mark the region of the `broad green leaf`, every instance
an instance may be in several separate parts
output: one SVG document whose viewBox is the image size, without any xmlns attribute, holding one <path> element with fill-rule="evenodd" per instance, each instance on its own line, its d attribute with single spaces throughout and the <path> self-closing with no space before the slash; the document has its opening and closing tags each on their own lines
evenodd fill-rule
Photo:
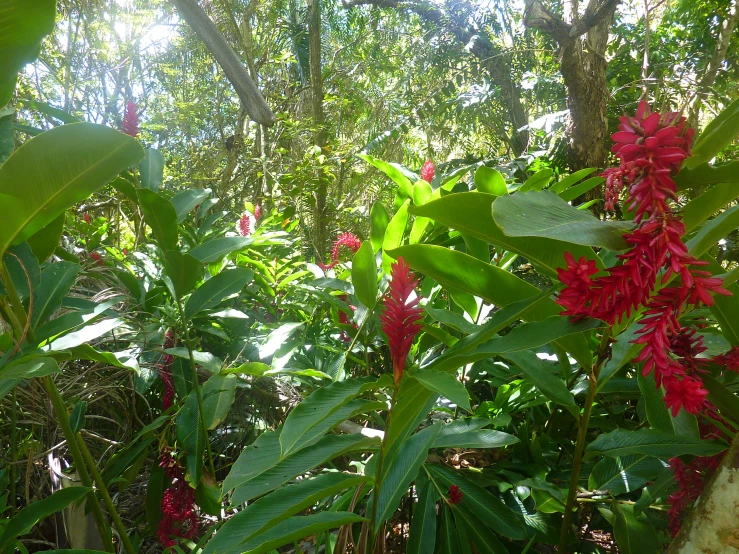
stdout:
<svg viewBox="0 0 739 554">
<path fill-rule="evenodd" d="M 58 364 L 53 358 L 47 357 L 38 357 L 30 358 L 26 357 L 16 361 L 11 362 L 0 368 L 0 381 L 6 380 L 25 379 L 41 377 L 55 373 L 60 371 Z"/>
<path fill-rule="evenodd" d="M 192 294 L 185 305 L 185 315 L 188 320 L 202 311 L 215 307 L 225 298 L 241 291 L 253 278 L 253 271 L 243 268 L 233 268 L 222 272 L 206 281 Z"/>
<path fill-rule="evenodd" d="M 471 412 L 469 394 L 465 386 L 452 374 L 437 370 L 424 368 L 415 370 L 407 373 L 407 377 L 418 381 L 428 389 L 441 395 L 468 412 Z"/>
<path fill-rule="evenodd" d="M 692 187 L 721 183 L 734 183 L 739 181 L 739 160 L 715 165 L 707 163 L 700 164 L 693 169 L 689 169 L 685 165 L 674 178 L 679 190 L 686 189 Z"/>
<path fill-rule="evenodd" d="M 510 434 L 499 431 L 487 429 L 477 429 L 456 433 L 452 433 L 444 435 L 440 434 L 434 443 L 433 448 L 473 448 L 477 449 L 498 448 L 520 442 L 518 438 Z M 447 423 L 442 429 L 450 426 Z M 490 419 L 486 421 L 490 424 Z"/>
<path fill-rule="evenodd" d="M 242 552 L 241 545 L 252 537 L 313 506 L 321 499 L 334 495 L 344 490 L 361 485 L 367 480 L 362 475 L 332 472 L 299 481 L 295 484 L 280 489 L 250 504 L 227 521 L 219 531 L 206 545 L 202 554 L 236 554 Z"/>
<path fill-rule="evenodd" d="M 43 37 L 52 32 L 54 28 L 56 13 L 56 0 L 39 0 L 32 2 L 25 0 L 4 0 L 0 5 L 0 108 L 4 107 L 9 101 L 14 91 L 18 72 L 22 70 L 24 66 L 37 58 Z"/>
<path fill-rule="evenodd" d="M 202 388 L 203 405 L 205 417 L 206 429 L 213 430 L 226 418 L 235 398 L 236 385 L 238 380 L 236 375 L 230 374 L 217 374 L 210 377 L 205 383 Z"/>
<path fill-rule="evenodd" d="M 75 405 L 72 411 L 69 416 L 71 431 L 75 434 L 79 432 L 84 428 L 85 422 L 85 416 L 87 409 L 88 403 L 85 401 L 78 401 Z"/>
<path fill-rule="evenodd" d="M 470 541 L 474 544 L 479 554 L 508 554 L 508 550 L 488 527 L 484 522 L 479 519 L 469 510 L 460 505 L 454 507 L 455 514 L 459 514 L 454 518 L 457 525 L 462 527 Z"/>
<path fill-rule="evenodd" d="M 279 462 L 281 454 L 281 449 L 279 439 L 280 430 L 276 431 L 271 430 L 264 432 L 250 445 L 243 450 L 233 465 L 223 484 L 224 494 L 235 487 L 256 477 Z"/>
<path fill-rule="evenodd" d="M 212 192 L 210 188 L 204 189 L 188 189 L 181 191 L 171 198 L 171 202 L 175 208 L 178 223 L 183 221 L 190 212 L 207 198 L 209 197 Z"/>
<path fill-rule="evenodd" d="M 49 265 L 42 272 L 39 286 L 34 293 L 34 301 L 31 322 L 34 329 L 44 322 L 60 307 L 63 299 L 69 292 L 74 283 L 81 268 L 78 264 L 64 261 L 60 261 Z"/>
<path fill-rule="evenodd" d="M 139 165 L 139 169 L 141 178 L 141 186 L 144 188 L 154 192 L 158 191 L 163 181 L 163 173 L 165 162 L 164 156 L 159 150 L 152 148 L 147 148 L 143 159 Z"/>
<path fill-rule="evenodd" d="M 430 390 L 415 379 L 405 379 L 401 381 L 397 400 L 389 427 L 386 431 L 385 444 L 386 449 L 394 448 L 395 444 L 404 442 L 426 417 L 438 399 L 438 394 Z"/>
<path fill-rule="evenodd" d="M 670 493 L 674 482 L 674 475 L 671 469 L 668 467 L 662 470 L 656 480 L 648 485 L 643 489 L 640 498 L 634 503 L 634 512 L 637 516 L 644 510 L 648 508 L 653 503 L 661 499 L 666 500 Z"/>
<path fill-rule="evenodd" d="M 258 377 L 262 376 L 271 369 L 270 365 L 259 362 L 247 362 L 239 366 L 223 370 L 222 373 L 232 374 L 239 374 Z"/>
<path fill-rule="evenodd" d="M 559 194 L 571 187 L 589 175 L 596 171 L 596 168 L 584 168 L 586 169 L 579 170 L 571 174 L 564 177 L 548 189 L 553 192 Z"/>
<path fill-rule="evenodd" d="M 406 198 L 411 198 L 412 194 L 412 189 L 413 183 L 400 169 L 396 164 L 386 162 L 367 154 L 357 154 L 357 157 L 372 165 L 381 171 L 398 185 L 401 197 Z"/>
<path fill-rule="evenodd" d="M 149 189 L 138 189 L 137 194 L 142 212 L 147 225 L 151 227 L 154 237 L 162 251 L 173 251 L 177 249 L 178 240 L 179 234 L 177 224 L 177 215 L 174 207 L 170 201 Z"/>
<path fill-rule="evenodd" d="M 433 366 L 437 370 L 447 371 L 498 355 L 503 355 L 518 365 L 518 361 L 527 366 L 521 368 L 537 387 L 544 387 L 548 390 L 540 389 L 547 395 L 552 394 L 557 398 L 556 402 L 573 405 L 571 396 L 555 384 L 552 380 L 538 374 L 540 368 L 524 354 L 517 357 L 512 354 L 552 343 L 565 347 L 566 338 L 583 332 L 602 327 L 603 323 L 594 319 L 573 321 L 564 316 L 553 316 L 544 320 L 522 324 L 503 336 L 495 337 L 473 349 L 445 357 Z"/>
<path fill-rule="evenodd" d="M 547 185 L 554 173 L 551 168 L 546 168 L 537 172 L 525 181 L 520 188 L 519 192 L 536 191 L 541 191 Z"/>
<path fill-rule="evenodd" d="M 720 210 L 739 195 L 739 187 L 734 183 L 721 183 L 710 188 L 698 197 L 693 199 L 684 206 L 681 212 L 686 229 L 686 233 L 689 233 L 696 228 L 709 217 Z"/>
<path fill-rule="evenodd" d="M 212 372 L 220 372 L 224 362 L 209 352 L 193 351 L 193 358 L 195 363 Z M 186 347 L 176 347 L 164 350 L 164 352 L 189 361 L 190 357 L 190 353 Z"/>
<path fill-rule="evenodd" d="M 708 399 L 735 422 L 739 422 L 739 397 L 724 385 L 709 375 L 701 375 L 705 389 L 709 391 Z"/>
<path fill-rule="evenodd" d="M 174 289 L 175 296 L 180 299 L 191 291 L 195 286 L 203 274 L 203 267 L 202 263 L 192 256 L 188 254 L 175 250 L 170 250 L 165 253 L 165 269 Z"/>
<path fill-rule="evenodd" d="M 419 501 L 413 508 L 413 514 L 410 527 L 408 544 L 406 550 L 406 554 L 426 554 L 434 552 L 436 540 L 437 517 L 436 512 L 437 502 L 439 498 L 434 486 L 423 472 L 416 481 L 416 493 Z"/>
<path fill-rule="evenodd" d="M 141 146 L 135 139 L 105 126 L 88 123 L 77 123 L 53 128 L 30 140 L 16 150 L 0 168 L 0 199 L 4 216 L 0 222 L 0 256 L 12 245 L 22 242 L 51 223 L 68 208 L 85 199 L 98 189 L 112 180 L 119 172 L 133 164 L 144 155 Z"/>
<path fill-rule="evenodd" d="M 224 491 L 231 486 L 235 487 L 231 501 L 233 505 L 241 504 L 268 492 L 309 471 L 314 468 L 348 452 L 374 450 L 379 444 L 379 439 L 367 437 L 360 434 L 349 434 L 347 435 L 328 435 L 309 447 L 298 451 L 280 460 L 278 456 L 275 464 L 273 445 L 268 441 L 269 450 L 265 453 L 253 448 L 243 460 L 244 452 L 237 460 L 224 483 Z M 267 461 L 258 460 L 254 466 L 245 470 L 244 465 L 255 456 L 260 457 L 267 453 Z"/>
<path fill-rule="evenodd" d="M 332 429 L 342 422 L 357 415 L 369 413 L 382 410 L 386 408 L 386 404 L 378 401 L 367 401 L 360 399 L 356 399 L 349 402 L 336 410 L 332 411 L 330 415 L 314 426 L 307 432 L 301 436 L 300 440 L 296 443 L 292 450 L 295 451 L 308 447 L 314 444 L 324 436 Z"/>
<path fill-rule="evenodd" d="M 498 170 L 484 166 L 480 166 L 475 172 L 474 177 L 474 183 L 477 190 L 482 193 L 487 193 L 491 195 L 500 196 L 508 194 L 508 190 L 503 176 Z"/>
<path fill-rule="evenodd" d="M 85 343 L 68 349 L 73 359 L 82 360 L 98 361 L 108 365 L 114 367 L 136 371 L 138 374 L 139 368 L 136 358 L 131 358 L 123 362 L 112 352 L 103 351 L 99 351 L 87 343 Z"/>
<path fill-rule="evenodd" d="M 360 301 L 371 310 L 374 306 L 376 302 L 378 288 L 377 283 L 377 270 L 375 260 L 375 256 L 372 245 L 369 241 L 364 241 L 352 260 L 352 283 L 354 287 L 355 294 Z"/>
<path fill-rule="evenodd" d="M 660 550 L 658 537 L 656 531 L 644 514 L 638 517 L 634 514 L 633 506 L 623 505 L 614 500 L 612 506 L 615 519 L 613 524 L 614 530 L 614 537 L 621 554 L 655 554 Z"/>
<path fill-rule="evenodd" d="M 563 200 L 569 202 L 573 201 L 580 196 L 605 182 L 604 177 L 595 177 L 588 179 L 583 182 L 571 187 L 558 195 Z"/>
<path fill-rule="evenodd" d="M 127 469 L 131 467 L 142 455 L 145 457 L 150 446 L 154 441 L 156 437 L 151 436 L 140 441 L 134 441 L 113 456 L 106 465 L 102 472 L 103 480 L 110 485 L 113 480 L 121 477 Z"/>
<path fill-rule="evenodd" d="M 487 418 L 479 417 L 463 417 L 451 421 L 442 426 L 439 435 L 439 440 L 443 440 L 443 438 L 450 435 L 455 435 L 475 431 L 493 424 L 493 421 Z"/>
<path fill-rule="evenodd" d="M 685 162 L 685 166 L 691 170 L 702 164 L 708 162 L 713 158 L 739 134 L 739 99 L 737 99 L 719 113 L 705 128 L 695 141 L 692 148 L 692 154 Z"/>
<path fill-rule="evenodd" d="M 381 387 L 387 384 L 386 380 L 380 380 L 370 377 L 366 377 L 331 383 L 318 389 L 296 406 L 290 413 L 285 421 L 280 437 L 281 451 L 283 457 L 292 451 L 303 435 L 307 433 L 324 419 L 363 392 Z"/>
<path fill-rule="evenodd" d="M 408 213 L 410 202 L 406 201 L 395 213 L 389 223 L 386 229 L 382 245 L 383 255 L 383 269 L 389 275 L 392 261 L 388 255 L 388 252 L 398 247 L 402 242 L 408 219 Z"/>
<path fill-rule="evenodd" d="M 423 205 L 429 198 L 432 195 L 433 191 L 430 184 L 423 180 L 419 180 L 413 185 L 412 194 L 413 203 L 418 206 Z"/>
<path fill-rule="evenodd" d="M 698 427 L 696 417 L 681 410 L 677 417 L 673 418 L 664 402 L 664 395 L 661 388 L 657 388 L 653 372 L 645 377 L 639 371 L 637 375 L 639 388 L 642 396 L 650 428 L 665 433 L 699 438 Z"/>
<path fill-rule="evenodd" d="M 735 206 L 725 211 L 715 218 L 705 223 L 695 235 L 686 243 L 692 256 L 699 257 L 706 252 L 720 240 L 739 227 L 739 206 Z"/>
<path fill-rule="evenodd" d="M 614 251 L 625 250 L 628 246 L 622 235 L 633 230 L 634 224 L 630 222 L 616 221 L 600 221 L 588 212 L 574 208 L 551 191 L 520 193 L 498 198 L 493 204 L 493 218 L 505 235 L 517 237 L 526 236 L 550 238 L 587 246 L 599 246 Z"/>
<path fill-rule="evenodd" d="M 85 344 L 106 334 L 125 323 L 123 319 L 113 318 L 90 324 L 89 324 L 75 331 L 56 339 L 41 349 L 45 351 L 62 351 Z"/>
<path fill-rule="evenodd" d="M 516 365 L 523 373 L 526 379 L 537 387 L 547 398 L 556 403 L 565 406 L 575 407 L 576 403 L 574 397 L 562 380 L 549 371 L 550 364 L 540 359 L 533 352 L 525 351 L 512 352 L 504 354 L 503 357 Z M 522 326 L 511 332 L 512 333 L 524 326 Z M 500 337 L 501 340 L 506 337 Z"/>
<path fill-rule="evenodd" d="M 441 523 L 438 540 L 437 550 L 438 554 L 457 554 L 461 553 L 461 546 L 459 540 L 459 536 L 449 507 L 445 505 L 442 508 L 440 517 Z"/>
<path fill-rule="evenodd" d="M 602 458 L 593 468 L 589 477 L 588 490 L 607 490 L 616 496 L 636 490 L 655 478 L 665 466 L 657 458 L 644 454 L 633 454 L 615 458 L 611 457 Z"/>
<path fill-rule="evenodd" d="M 378 252 L 382 247 L 386 230 L 391 218 L 384 206 L 379 202 L 375 202 L 372 206 L 370 214 L 370 238 L 374 251 Z"/>
<path fill-rule="evenodd" d="M 61 213 L 58 217 L 41 229 L 27 239 L 27 242 L 39 262 L 47 260 L 54 252 L 59 243 L 62 234 L 64 229 L 65 218 L 65 214 Z"/>
<path fill-rule="evenodd" d="M 1 166 L 12 153 L 15 147 L 15 135 L 13 125 L 13 119 L 12 114 L 16 112 L 12 107 L 10 113 L 7 113 L 8 109 L 0 109 L 0 164 Z"/>
<path fill-rule="evenodd" d="M 450 485 L 457 485 L 463 494 L 461 506 L 473 513 L 495 531 L 505 537 L 517 540 L 526 538 L 527 534 L 525 529 L 523 517 L 487 490 L 459 473 L 447 467 L 434 464 L 426 464 L 425 467 L 437 483 L 447 490 Z"/>
<path fill-rule="evenodd" d="M 57 108 L 48 103 L 37 100 L 32 100 L 24 105 L 31 109 L 35 109 L 43 114 L 60 121 L 63 123 L 76 123 L 84 121 L 78 117 L 66 112 L 63 109 Z"/>
<path fill-rule="evenodd" d="M 536 268 L 552 277 L 557 277 L 557 268 L 565 266 L 564 252 L 570 252 L 578 259 L 583 256 L 589 260 L 594 260 L 599 268 L 604 269 L 604 264 L 589 246 L 575 245 L 564 241 L 543 237 L 511 237 L 504 234 L 493 219 L 492 206 L 496 198 L 494 195 L 473 192 L 451 194 L 420 207 L 413 207 L 409 210 L 411 214 L 430 218 L 444 225 L 526 257 Z"/>
<path fill-rule="evenodd" d="M 106 315 L 115 315 L 109 309 L 118 301 L 114 299 L 95 305 L 94 309 L 83 309 L 70 311 L 40 326 L 36 330 L 36 340 L 40 343 L 60 335 Z"/>
<path fill-rule="evenodd" d="M 0 537 L 0 548 L 6 547 L 10 541 L 29 532 L 40 521 L 66 507 L 70 504 L 83 498 L 90 490 L 89 488 L 75 486 L 60 489 L 49 496 L 28 505 L 8 521 Z"/>
<path fill-rule="evenodd" d="M 425 311 L 436 321 L 452 327 L 466 334 L 476 333 L 481 327 L 467 320 L 462 314 L 444 309 L 437 309 L 426 306 Z"/>
<path fill-rule="evenodd" d="M 253 237 L 233 237 L 222 237 L 210 240 L 195 247 L 187 253 L 204 263 L 209 263 L 218 261 L 222 259 L 227 255 L 233 252 L 242 250 L 253 243 Z"/>
<path fill-rule="evenodd" d="M 180 448 L 186 452 L 185 465 L 189 475 L 189 482 L 195 487 L 199 484 L 202 476 L 203 460 L 206 445 L 205 441 L 209 439 L 205 433 L 201 419 L 196 391 L 192 390 L 188 396 L 176 419 L 176 429 L 177 441 Z"/>
<path fill-rule="evenodd" d="M 145 509 L 146 507 L 146 518 L 149 528 L 149 532 L 156 534 L 162 516 L 161 503 L 164 491 L 167 486 L 163 468 L 159 466 L 159 459 L 156 458 L 150 473 L 146 488 Z"/>
<path fill-rule="evenodd" d="M 726 450 L 726 445 L 716 441 L 707 441 L 694 438 L 675 435 L 649 429 L 634 431 L 623 429 L 617 429 L 613 431 L 599 436 L 586 447 L 586 457 L 601 455 L 615 457 L 633 454 L 646 454 L 662 458 L 667 458 L 684 455 L 710 456 Z"/>
<path fill-rule="evenodd" d="M 392 516 L 407 492 L 410 485 L 415 479 L 431 448 L 438 435 L 440 428 L 440 424 L 435 424 L 420 431 L 401 443 L 386 457 L 380 478 L 375 490 L 376 497 L 374 507 L 376 518 L 374 523 L 378 526 Z"/>
<path fill-rule="evenodd" d="M 295 516 L 280 523 L 247 541 L 240 547 L 245 554 L 265 554 L 273 552 L 278 548 L 288 544 L 292 544 L 301 539 L 312 536 L 327 530 L 366 521 L 363 517 L 347 512 L 329 512 L 325 511 L 305 516 Z"/>
</svg>

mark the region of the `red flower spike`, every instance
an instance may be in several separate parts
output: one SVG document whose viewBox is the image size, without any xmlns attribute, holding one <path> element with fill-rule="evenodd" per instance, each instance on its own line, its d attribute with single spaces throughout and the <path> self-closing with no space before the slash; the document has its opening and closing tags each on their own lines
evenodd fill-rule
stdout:
<svg viewBox="0 0 739 554">
<path fill-rule="evenodd" d="M 244 213 L 237 223 L 237 231 L 240 236 L 245 237 L 249 236 L 251 232 L 251 222 L 248 214 Z"/>
<path fill-rule="evenodd" d="M 459 487 L 455 485 L 450 485 L 449 490 L 449 504 L 456 505 L 461 503 L 464 495 L 464 493 L 460 491 Z"/>
<path fill-rule="evenodd" d="M 421 170 L 421 179 L 422 179 L 430 184 L 435 175 L 435 167 L 429 158 L 424 164 Z"/>
<path fill-rule="evenodd" d="M 318 262 L 319 267 L 325 270 L 329 270 L 338 265 L 340 252 L 341 247 L 345 247 L 353 253 L 357 252 L 361 246 L 361 240 L 355 235 L 349 232 L 341 233 L 334 242 L 332 247 L 331 258 L 331 264 L 325 264 Z"/>
<path fill-rule="evenodd" d="M 254 210 L 253 214 L 256 220 L 258 221 L 261 217 L 261 205 L 258 204 L 254 206 Z"/>
<path fill-rule="evenodd" d="M 83 218 L 87 225 L 90 225 L 91 223 L 91 219 L 89 213 L 86 212 L 83 217 Z"/>
<path fill-rule="evenodd" d="M 719 365 L 725 366 L 727 370 L 735 372 L 739 372 L 739 347 L 732 347 L 729 351 L 722 355 L 716 356 L 710 360 Z"/>
<path fill-rule="evenodd" d="M 399 385 L 413 341 L 422 328 L 423 310 L 418 305 L 420 297 L 410 298 L 419 282 L 401 256 L 391 266 L 391 281 L 389 287 L 389 294 L 385 302 L 385 309 L 380 316 L 382 330 L 386 335 L 392 358 L 394 379 L 395 385 Z"/>
<path fill-rule="evenodd" d="M 623 189 L 628 192 L 624 204 L 633 213 L 637 228 L 624 236 L 631 249 L 618 256 L 621 264 L 607 269 L 606 274 L 599 276 L 595 263 L 581 258 L 577 263 L 569 252 L 565 256 L 566 268 L 558 270 L 559 279 L 565 286 L 556 301 L 566 309 L 561 313 L 575 318 L 594 317 L 613 325 L 642 307 L 646 308 L 635 343 L 644 345 L 635 362 L 645 362 L 642 371 L 645 376 L 654 371 L 657 386 L 665 386 L 665 402 L 675 415 L 683 408 L 690 413 L 698 413 L 705 405 L 706 392 L 701 379 L 706 360 L 697 356 L 706 350 L 695 331 L 682 327 L 678 321 L 686 306 L 713 305 L 713 294 L 730 295 L 722 285 L 722 280 L 699 268 L 707 264 L 691 256 L 683 240 L 686 230 L 680 215 L 671 205 L 676 199 L 677 191 L 673 176 L 689 153 L 694 130 L 685 128 L 685 118 L 676 113 L 652 113 L 645 101 L 641 102 L 634 117 L 622 116 L 618 132 L 611 135 L 615 143 L 612 150 L 620 162 L 619 167 L 606 170 L 606 209 L 613 211 Z M 653 292 L 674 279 L 673 283 Z"/>
<path fill-rule="evenodd" d="M 164 548 L 174 546 L 179 538 L 193 539 L 198 532 L 198 516 L 195 507 L 195 490 L 185 481 L 184 472 L 170 452 L 165 451 L 160 456 L 160 466 L 164 468 L 166 475 L 174 482 L 165 491 L 162 497 L 161 506 L 162 517 L 157 530 L 157 538 Z"/>
<path fill-rule="evenodd" d="M 139 133 L 139 119 L 135 102 L 131 99 L 127 104 L 125 109 L 121 127 L 122 132 L 136 138 Z"/>
</svg>

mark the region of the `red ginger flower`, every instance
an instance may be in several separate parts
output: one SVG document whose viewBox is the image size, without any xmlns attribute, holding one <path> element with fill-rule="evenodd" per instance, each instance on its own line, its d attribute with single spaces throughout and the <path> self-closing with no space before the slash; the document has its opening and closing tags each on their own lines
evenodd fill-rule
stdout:
<svg viewBox="0 0 739 554">
<path fill-rule="evenodd" d="M 89 225 L 91 224 L 91 220 L 90 216 L 88 212 L 85 212 L 85 213 L 83 217 L 84 221 Z"/>
<path fill-rule="evenodd" d="M 340 309 L 338 314 L 339 318 L 339 324 L 352 325 L 356 329 L 358 329 L 358 325 L 354 323 L 347 313 Z M 351 338 L 342 329 L 341 334 L 341 339 L 346 342 L 350 342 Z M 347 295 L 342 295 L 339 297 L 342 301 L 347 302 Z M 352 311 L 356 311 L 356 306 L 350 305 L 348 306 Z"/>
<path fill-rule="evenodd" d="M 703 362 L 696 356 L 705 349 L 694 334 L 680 325 L 679 319 L 686 305 L 713 304 L 712 294 L 730 294 L 722 285 L 721 280 L 698 268 L 707 264 L 690 255 L 682 239 L 686 229 L 679 214 L 672 210 L 670 203 L 676 199 L 677 189 L 672 177 L 690 152 L 693 130 L 685 128 L 685 118 L 676 113 L 650 113 L 647 103 L 641 102 L 634 117 L 621 117 L 620 131 L 611 136 L 616 144 L 611 148 L 620 161 L 620 167 L 606 170 L 606 209 L 613 209 L 622 188 L 628 186 L 627 205 L 639 227 L 623 236 L 632 248 L 618 257 L 622 264 L 607 269 L 605 275 L 594 277 L 598 272 L 596 266 L 582 258 L 576 264 L 571 254 L 565 255 L 566 269 L 558 269 L 559 278 L 565 286 L 556 301 L 566 309 L 562 313 L 576 318 L 595 317 L 612 325 L 642 307 L 647 307 L 635 342 L 645 346 L 634 362 L 644 362 L 643 375 L 655 372 L 657 386 L 665 385 L 665 401 L 675 415 L 682 406 L 690 413 L 699 413 L 707 395 L 699 376 Z M 677 284 L 663 287 L 653 296 L 658 284 L 665 285 L 673 277 Z"/>
<path fill-rule="evenodd" d="M 164 492 L 161 502 L 162 517 L 157 530 L 157 538 L 165 548 L 175 545 L 178 538 L 193 539 L 198 532 L 198 517 L 195 507 L 195 490 L 186 482 L 183 471 L 176 460 L 169 451 L 164 451 L 160 456 L 160 467 L 164 468 L 166 475 L 174 482 Z"/>
<path fill-rule="evenodd" d="M 712 362 L 725 366 L 729 370 L 735 372 L 739 372 L 739 347 L 734 346 L 729 351 L 724 354 L 712 358 Z"/>
<path fill-rule="evenodd" d="M 258 204 L 254 206 L 254 210 L 253 214 L 255 218 L 255 220 L 259 220 L 261 216 L 261 209 L 262 211 L 261 205 Z"/>
<path fill-rule="evenodd" d="M 121 127 L 122 132 L 136 138 L 139 133 L 139 119 L 135 102 L 131 99 L 127 104 L 125 109 Z"/>
<path fill-rule="evenodd" d="M 329 264 L 318 262 L 319 267 L 325 270 L 329 270 L 338 265 L 340 252 L 341 247 L 345 247 L 353 253 L 357 252 L 361 246 L 361 240 L 355 235 L 349 232 L 341 233 L 334 242 L 332 247 L 331 258 L 331 263 Z"/>
<path fill-rule="evenodd" d="M 250 235 L 251 231 L 251 222 L 248 214 L 244 213 L 237 223 L 237 231 L 240 236 L 245 237 Z"/>
<path fill-rule="evenodd" d="M 449 504 L 456 505 L 461 503 L 464 495 L 464 493 L 460 491 L 459 487 L 455 485 L 450 485 L 449 490 Z"/>
<path fill-rule="evenodd" d="M 419 322 L 423 319 L 423 310 L 418 305 L 420 296 L 409 300 L 417 285 L 418 281 L 403 258 L 399 257 L 391 268 L 391 281 L 389 287 L 389 294 L 385 302 L 385 309 L 380 316 L 381 326 L 387 337 L 393 363 L 394 382 L 396 386 L 400 383 L 406 364 L 406 360 L 415 337 L 423 327 Z"/>
<path fill-rule="evenodd" d="M 421 170 L 421 179 L 425 180 L 426 182 L 431 183 L 435 175 L 435 167 L 429 158 L 424 164 Z"/>
</svg>

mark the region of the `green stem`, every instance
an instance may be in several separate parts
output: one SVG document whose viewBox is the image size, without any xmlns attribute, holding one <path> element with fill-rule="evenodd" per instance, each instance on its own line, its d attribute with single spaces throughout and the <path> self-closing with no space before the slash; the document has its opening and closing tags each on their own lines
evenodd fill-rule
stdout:
<svg viewBox="0 0 739 554">
<path fill-rule="evenodd" d="M 205 439 L 205 443 L 208 467 L 213 479 L 216 479 L 216 475 L 206 424 L 204 405 L 195 361 L 192 346 L 190 341 L 189 326 L 181 300 L 178 298 L 178 305 L 183 323 L 185 343 L 187 348 L 190 360 L 193 390 L 195 391 L 198 405 L 200 422 Z"/>
<path fill-rule="evenodd" d="M 97 468 L 96 464 L 80 434 L 77 432 L 76 440 L 82 455 L 89 468 L 96 485 L 102 496 L 109 513 L 118 532 L 125 549 L 128 554 L 137 554 L 128 536 L 124 525 L 108 491 L 102 476 Z"/>
<path fill-rule="evenodd" d="M 15 469 L 17 458 L 17 436 L 16 432 L 17 424 L 17 395 L 15 387 L 12 392 L 11 405 L 11 412 L 10 417 L 11 421 L 10 438 L 10 451 L 11 461 L 9 469 L 9 473 L 10 489 L 8 503 L 9 501 L 10 516 L 12 517 L 15 511 L 16 491 L 16 473 Z"/>
<path fill-rule="evenodd" d="M 579 421 L 577 440 L 573 461 L 572 472 L 568 494 L 561 530 L 558 551 L 563 554 L 567 551 L 567 547 L 572 519 L 572 513 L 575 503 L 580 471 L 581 471 L 583 455 L 589 422 L 597 390 L 597 384 L 600 371 L 604 362 L 608 357 L 608 349 L 612 330 L 608 327 L 603 334 L 597 353 L 597 359 L 590 375 L 588 389 L 582 416 Z"/>
<path fill-rule="evenodd" d="M 383 474 L 383 469 L 386 452 L 386 443 L 388 439 L 393 412 L 397 399 L 399 387 L 395 385 L 385 426 L 385 430 L 381 444 L 375 482 L 373 512 L 371 522 L 371 531 L 370 536 L 373 543 L 373 548 L 367 551 L 372 552 L 374 549 L 375 534 L 377 530 L 377 524 L 379 497 Z"/>
<path fill-rule="evenodd" d="M 58 422 L 66 439 L 67 446 L 71 454 L 82 484 L 90 489 L 88 497 L 98 530 L 108 552 L 115 552 L 111 538 L 97 497 L 92 487 L 92 482 L 74 433 L 71 427 L 64 402 L 56 386 L 50 376 L 44 376 L 42 380 L 57 417 Z"/>
</svg>

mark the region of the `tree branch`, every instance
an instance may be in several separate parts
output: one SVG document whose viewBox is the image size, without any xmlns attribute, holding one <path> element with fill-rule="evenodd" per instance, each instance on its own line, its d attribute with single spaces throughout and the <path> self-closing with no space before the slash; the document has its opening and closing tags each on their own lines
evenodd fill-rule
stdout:
<svg viewBox="0 0 739 554">
<path fill-rule="evenodd" d="M 232 84 L 249 116 L 256 122 L 268 126 L 274 123 L 275 117 L 251 77 L 233 49 L 228 43 L 218 28 L 210 19 L 202 8 L 197 4 L 197 0 L 170 0 L 177 8 L 181 16 L 185 19 L 215 58 Z"/>
<path fill-rule="evenodd" d="M 621 0 L 606 0 L 601 3 L 597 0 L 591 0 L 582 17 L 576 18 L 572 24 L 567 23 L 558 16 L 547 9 L 540 0 L 527 0 L 525 5 L 524 20 L 525 27 L 538 28 L 550 34 L 561 45 L 567 44 L 576 38 L 586 33 L 591 29 L 612 16 Z"/>
</svg>

